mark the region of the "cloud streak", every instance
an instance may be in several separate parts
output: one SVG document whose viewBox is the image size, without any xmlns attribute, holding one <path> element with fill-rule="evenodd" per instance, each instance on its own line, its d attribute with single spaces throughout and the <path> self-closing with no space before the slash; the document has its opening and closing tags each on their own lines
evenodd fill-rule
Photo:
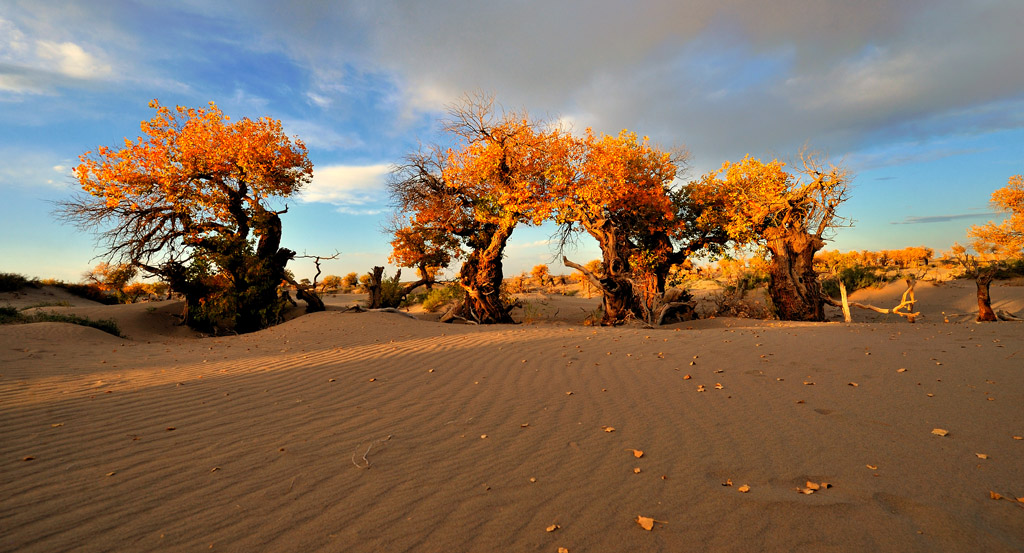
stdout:
<svg viewBox="0 0 1024 553">
<path fill-rule="evenodd" d="M 908 216 L 902 221 L 896 221 L 889 223 L 896 225 L 913 225 L 920 224 L 943 223 L 957 220 L 968 219 L 982 219 L 987 217 L 991 217 L 998 214 L 991 212 L 981 212 L 979 213 L 967 213 L 947 215 L 923 216 Z"/>
</svg>

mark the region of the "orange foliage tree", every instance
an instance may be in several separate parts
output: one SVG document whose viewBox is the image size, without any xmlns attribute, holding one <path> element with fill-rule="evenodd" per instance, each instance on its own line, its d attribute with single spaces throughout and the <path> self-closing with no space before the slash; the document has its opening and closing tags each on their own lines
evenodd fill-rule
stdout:
<svg viewBox="0 0 1024 553">
<path fill-rule="evenodd" d="M 501 298 L 502 259 L 505 246 L 516 225 L 521 223 L 538 224 L 551 212 L 543 191 L 546 162 L 545 133 L 524 113 L 497 112 L 491 97 L 466 97 L 463 102 L 451 108 L 443 129 L 455 140 L 451 149 L 434 146 L 410 155 L 393 172 L 390 187 L 391 194 L 401 212 L 411 222 L 405 227 L 412 233 L 436 233 L 458 242 L 460 249 L 468 250 L 457 278 L 460 285 L 468 294 L 449 314 L 482 323 L 512 322 L 510 305 Z"/>
<path fill-rule="evenodd" d="M 562 136 L 558 141 L 559 163 L 551 173 L 551 194 L 560 226 L 563 246 L 578 232 L 585 232 L 596 239 L 602 252 L 602 275 L 563 257 L 564 264 L 587 276 L 589 282 L 603 292 L 603 325 L 618 324 L 631 317 L 653 322 L 655 307 L 661 301 L 670 267 L 685 261 L 689 256 L 713 246 L 724 244 L 728 237 L 712 224 L 711 208 L 720 200 L 709 192 L 696 203 L 689 188 L 675 185 L 679 162 L 685 159 L 685 153 L 664 151 L 624 129 L 618 136 L 596 136 L 589 128 L 584 139 Z"/>
<path fill-rule="evenodd" d="M 954 253 L 976 280 L 979 309 L 978 321 L 994 321 L 998 319 L 991 307 L 990 286 L 999 264 L 1009 259 L 1021 257 L 1024 253 L 1024 175 L 1015 175 L 1010 177 L 1007 186 L 994 191 L 989 202 L 995 210 L 1010 214 L 999 225 L 991 221 L 984 225 L 974 225 L 968 231 L 968 236 L 973 239 L 972 246 L 982 257 L 981 261 L 989 266 L 983 269 L 977 259 L 972 259 L 959 244 L 954 245 Z"/>
<path fill-rule="evenodd" d="M 762 243 L 770 253 L 769 274 L 769 292 L 778 316 L 784 320 L 823 321 L 825 300 L 813 264 L 815 253 L 824 247 L 828 233 L 846 221 L 837 214 L 837 208 L 848 198 L 849 173 L 843 168 L 824 163 L 812 154 L 801 153 L 802 168 L 794 174 L 784 171 L 785 164 L 776 160 L 768 163 L 749 157 L 738 163 L 725 163 L 720 170 L 705 175 L 702 181 L 711 189 L 729 198 L 728 217 L 724 227 L 732 238 L 741 243 Z"/>
<path fill-rule="evenodd" d="M 449 265 L 453 259 L 457 259 L 461 254 L 459 241 L 452 235 L 435 228 L 418 224 L 414 220 L 410 220 L 407 226 L 392 228 L 394 238 L 391 242 L 393 251 L 388 260 L 402 267 L 415 268 L 421 279 L 407 286 L 409 292 L 422 284 L 430 290 L 438 272 Z"/>
<path fill-rule="evenodd" d="M 126 139 L 122 148 L 101 147 L 82 155 L 74 174 L 85 193 L 60 204 L 62 218 L 85 229 L 104 229 L 99 236 L 108 260 L 139 267 L 160 278 L 186 297 L 186 322 L 192 325 L 241 332 L 255 330 L 276 322 L 284 305 L 276 291 L 295 252 L 280 247 L 281 229 L 280 212 L 268 208 L 269 199 L 290 196 L 311 180 L 312 168 L 303 142 L 286 137 L 279 121 L 268 118 L 231 122 L 212 101 L 208 108 L 164 107 L 155 100 L 150 103 L 157 115 L 141 124 L 142 135 L 135 141 Z"/>
</svg>

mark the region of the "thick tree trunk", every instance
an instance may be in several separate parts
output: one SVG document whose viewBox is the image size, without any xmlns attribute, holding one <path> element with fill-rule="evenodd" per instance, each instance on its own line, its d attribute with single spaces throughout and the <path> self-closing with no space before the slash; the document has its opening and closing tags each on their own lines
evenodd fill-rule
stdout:
<svg viewBox="0 0 1024 553">
<path fill-rule="evenodd" d="M 598 277 L 584 267 L 563 257 L 563 264 L 579 271 L 587 278 L 589 283 L 601 290 L 603 298 L 603 310 L 604 314 L 601 322 L 602 326 L 612 326 L 622 324 L 632 316 L 644 320 L 644 311 L 640 301 L 633 289 L 632 283 L 627 279 L 607 276 L 603 277 Z"/>
<path fill-rule="evenodd" d="M 377 309 L 382 307 L 382 288 L 384 267 L 377 266 L 373 267 L 371 279 L 368 288 L 369 295 L 368 304 L 370 309 Z"/>
<path fill-rule="evenodd" d="M 502 257 L 504 248 L 515 226 L 494 225 L 481 241 L 483 247 L 472 251 L 463 265 L 458 276 L 459 283 L 467 294 L 465 300 L 448 313 L 444 321 L 460 318 L 482 324 L 515 323 L 510 314 L 511 306 L 504 303 L 501 297 L 501 286 L 503 279 Z"/>
<path fill-rule="evenodd" d="M 824 301 L 820 284 L 813 266 L 814 253 L 824 245 L 821 239 L 802 231 L 796 230 L 768 242 L 768 247 L 772 255 L 769 271 L 770 277 L 768 291 L 780 319 L 796 321 L 824 321 Z"/>
<path fill-rule="evenodd" d="M 977 295 L 979 310 L 977 321 L 982 322 L 997 321 L 998 319 L 991 306 L 990 291 L 990 284 L 994 278 L 994 274 L 991 270 L 980 274 L 976 277 Z"/>
</svg>

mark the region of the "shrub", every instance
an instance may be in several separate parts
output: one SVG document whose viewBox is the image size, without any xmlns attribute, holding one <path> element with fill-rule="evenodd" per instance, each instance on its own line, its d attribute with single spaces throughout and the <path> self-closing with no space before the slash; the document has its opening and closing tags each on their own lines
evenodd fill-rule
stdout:
<svg viewBox="0 0 1024 553">
<path fill-rule="evenodd" d="M 0 292 L 11 292 L 19 290 L 26 287 L 37 288 L 41 285 L 39 279 L 29 279 L 20 274 L 12 273 L 0 273 Z"/>
<path fill-rule="evenodd" d="M 0 307 L 0 324 L 23 324 L 39 322 L 62 322 L 95 328 L 119 337 L 122 336 L 116 323 L 113 319 L 95 320 L 71 314 L 40 312 L 30 315 L 26 315 L 11 307 Z"/>
<path fill-rule="evenodd" d="M 422 304 L 425 310 L 429 312 L 435 312 L 448 303 L 461 300 L 465 295 L 465 291 L 460 286 L 454 285 L 448 285 L 446 286 L 438 286 L 426 294 Z"/>
<path fill-rule="evenodd" d="M 859 289 L 882 285 L 899 279 L 899 276 L 887 277 L 875 269 L 861 265 L 854 265 L 840 270 L 837 277 L 832 275 L 822 280 L 822 290 L 832 298 L 839 298 L 841 295 L 839 287 L 839 278 L 844 283 L 848 294 Z"/>
</svg>

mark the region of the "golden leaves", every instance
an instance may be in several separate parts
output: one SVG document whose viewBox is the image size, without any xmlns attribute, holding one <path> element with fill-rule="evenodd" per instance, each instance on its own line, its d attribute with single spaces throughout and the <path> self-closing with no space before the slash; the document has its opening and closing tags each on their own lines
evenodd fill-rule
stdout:
<svg viewBox="0 0 1024 553">
<path fill-rule="evenodd" d="M 610 426 L 601 426 L 601 429 L 605 432 L 610 433 L 615 431 L 615 428 Z"/>
<path fill-rule="evenodd" d="M 737 489 L 738 492 L 743 493 L 748 493 L 751 489 L 749 485 L 744 484 L 744 485 L 739 486 Z"/>
<path fill-rule="evenodd" d="M 936 428 L 931 431 L 931 434 L 943 437 L 947 436 L 949 433 L 949 431 L 944 429 L 938 428 Z"/>
<path fill-rule="evenodd" d="M 627 451 L 631 451 L 633 455 L 635 458 L 639 458 L 643 457 L 644 453 L 642 450 L 632 449 L 627 449 Z"/>
<path fill-rule="evenodd" d="M 804 487 L 800 487 L 796 488 L 797 492 L 802 494 L 809 495 L 822 490 L 831 488 L 832 484 L 825 482 L 818 483 L 811 481 L 807 481 Z"/>
<path fill-rule="evenodd" d="M 985 460 L 989 458 L 987 454 L 979 453 L 975 453 L 975 454 L 977 458 Z"/>
<path fill-rule="evenodd" d="M 557 524 L 552 524 L 545 528 L 546 533 L 547 532 L 553 532 L 561 528 L 561 526 Z"/>
</svg>

